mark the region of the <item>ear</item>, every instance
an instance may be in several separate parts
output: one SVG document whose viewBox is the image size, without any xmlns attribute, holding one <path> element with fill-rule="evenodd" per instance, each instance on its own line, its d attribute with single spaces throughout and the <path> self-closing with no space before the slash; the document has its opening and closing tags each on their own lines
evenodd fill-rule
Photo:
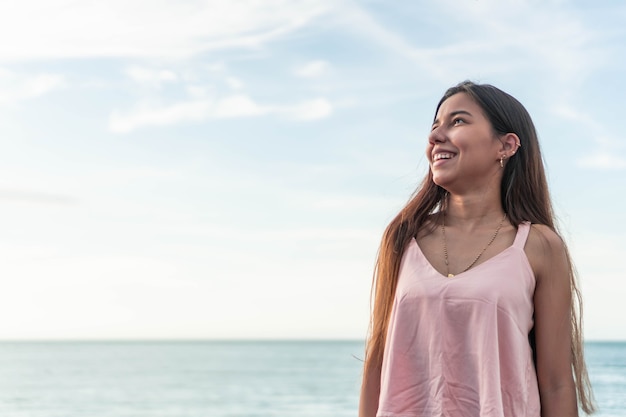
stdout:
<svg viewBox="0 0 626 417">
<path fill-rule="evenodd" d="M 501 143 L 501 147 L 499 151 L 506 157 L 504 158 L 509 158 L 513 156 L 521 146 L 521 143 L 519 138 L 516 134 L 512 133 L 508 133 L 498 137 Z"/>
</svg>

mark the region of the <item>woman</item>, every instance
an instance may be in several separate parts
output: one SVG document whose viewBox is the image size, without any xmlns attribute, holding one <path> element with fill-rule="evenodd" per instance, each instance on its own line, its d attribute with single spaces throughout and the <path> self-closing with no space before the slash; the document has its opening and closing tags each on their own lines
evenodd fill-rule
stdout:
<svg viewBox="0 0 626 417">
<path fill-rule="evenodd" d="M 464 82 L 448 90 L 439 102 L 426 149 L 430 170 L 415 195 L 388 226 L 381 242 L 373 286 L 373 313 L 367 345 L 359 417 L 490 416 L 525 417 L 578 416 L 578 405 L 588 414 L 594 411 L 584 360 L 579 315 L 580 299 L 567 247 L 557 233 L 536 132 L 529 114 L 515 98 L 492 86 Z"/>
</svg>

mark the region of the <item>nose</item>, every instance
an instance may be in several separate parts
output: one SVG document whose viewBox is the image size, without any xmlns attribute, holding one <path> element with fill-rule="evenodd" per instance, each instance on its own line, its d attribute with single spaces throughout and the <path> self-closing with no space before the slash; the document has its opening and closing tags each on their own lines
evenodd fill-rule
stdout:
<svg viewBox="0 0 626 417">
<path fill-rule="evenodd" d="M 428 137 L 429 143 L 433 144 L 438 143 L 442 143 L 446 141 L 446 138 L 445 133 L 441 127 L 435 127 L 430 133 Z"/>
</svg>

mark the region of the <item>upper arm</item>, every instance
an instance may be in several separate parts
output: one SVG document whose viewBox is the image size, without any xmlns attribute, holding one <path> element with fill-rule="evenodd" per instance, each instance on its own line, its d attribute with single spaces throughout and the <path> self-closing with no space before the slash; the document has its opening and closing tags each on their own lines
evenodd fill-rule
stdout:
<svg viewBox="0 0 626 417">
<path fill-rule="evenodd" d="M 572 272 L 565 245 L 559 236 L 546 226 L 533 225 L 526 248 L 527 253 L 536 277 L 536 286 L 534 296 L 534 306 L 536 363 L 539 386 L 542 392 L 560 389 L 565 386 L 573 386 L 571 342 L 572 328 L 571 305 L 572 301 L 571 278 Z"/>
</svg>

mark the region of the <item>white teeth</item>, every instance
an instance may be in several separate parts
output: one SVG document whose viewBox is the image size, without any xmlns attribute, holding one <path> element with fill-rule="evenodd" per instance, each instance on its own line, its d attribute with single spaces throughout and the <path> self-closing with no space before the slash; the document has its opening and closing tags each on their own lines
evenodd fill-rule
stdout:
<svg viewBox="0 0 626 417">
<path fill-rule="evenodd" d="M 451 159 L 453 156 L 453 154 L 447 153 L 438 153 L 433 156 L 433 162 L 442 159 Z"/>
</svg>

